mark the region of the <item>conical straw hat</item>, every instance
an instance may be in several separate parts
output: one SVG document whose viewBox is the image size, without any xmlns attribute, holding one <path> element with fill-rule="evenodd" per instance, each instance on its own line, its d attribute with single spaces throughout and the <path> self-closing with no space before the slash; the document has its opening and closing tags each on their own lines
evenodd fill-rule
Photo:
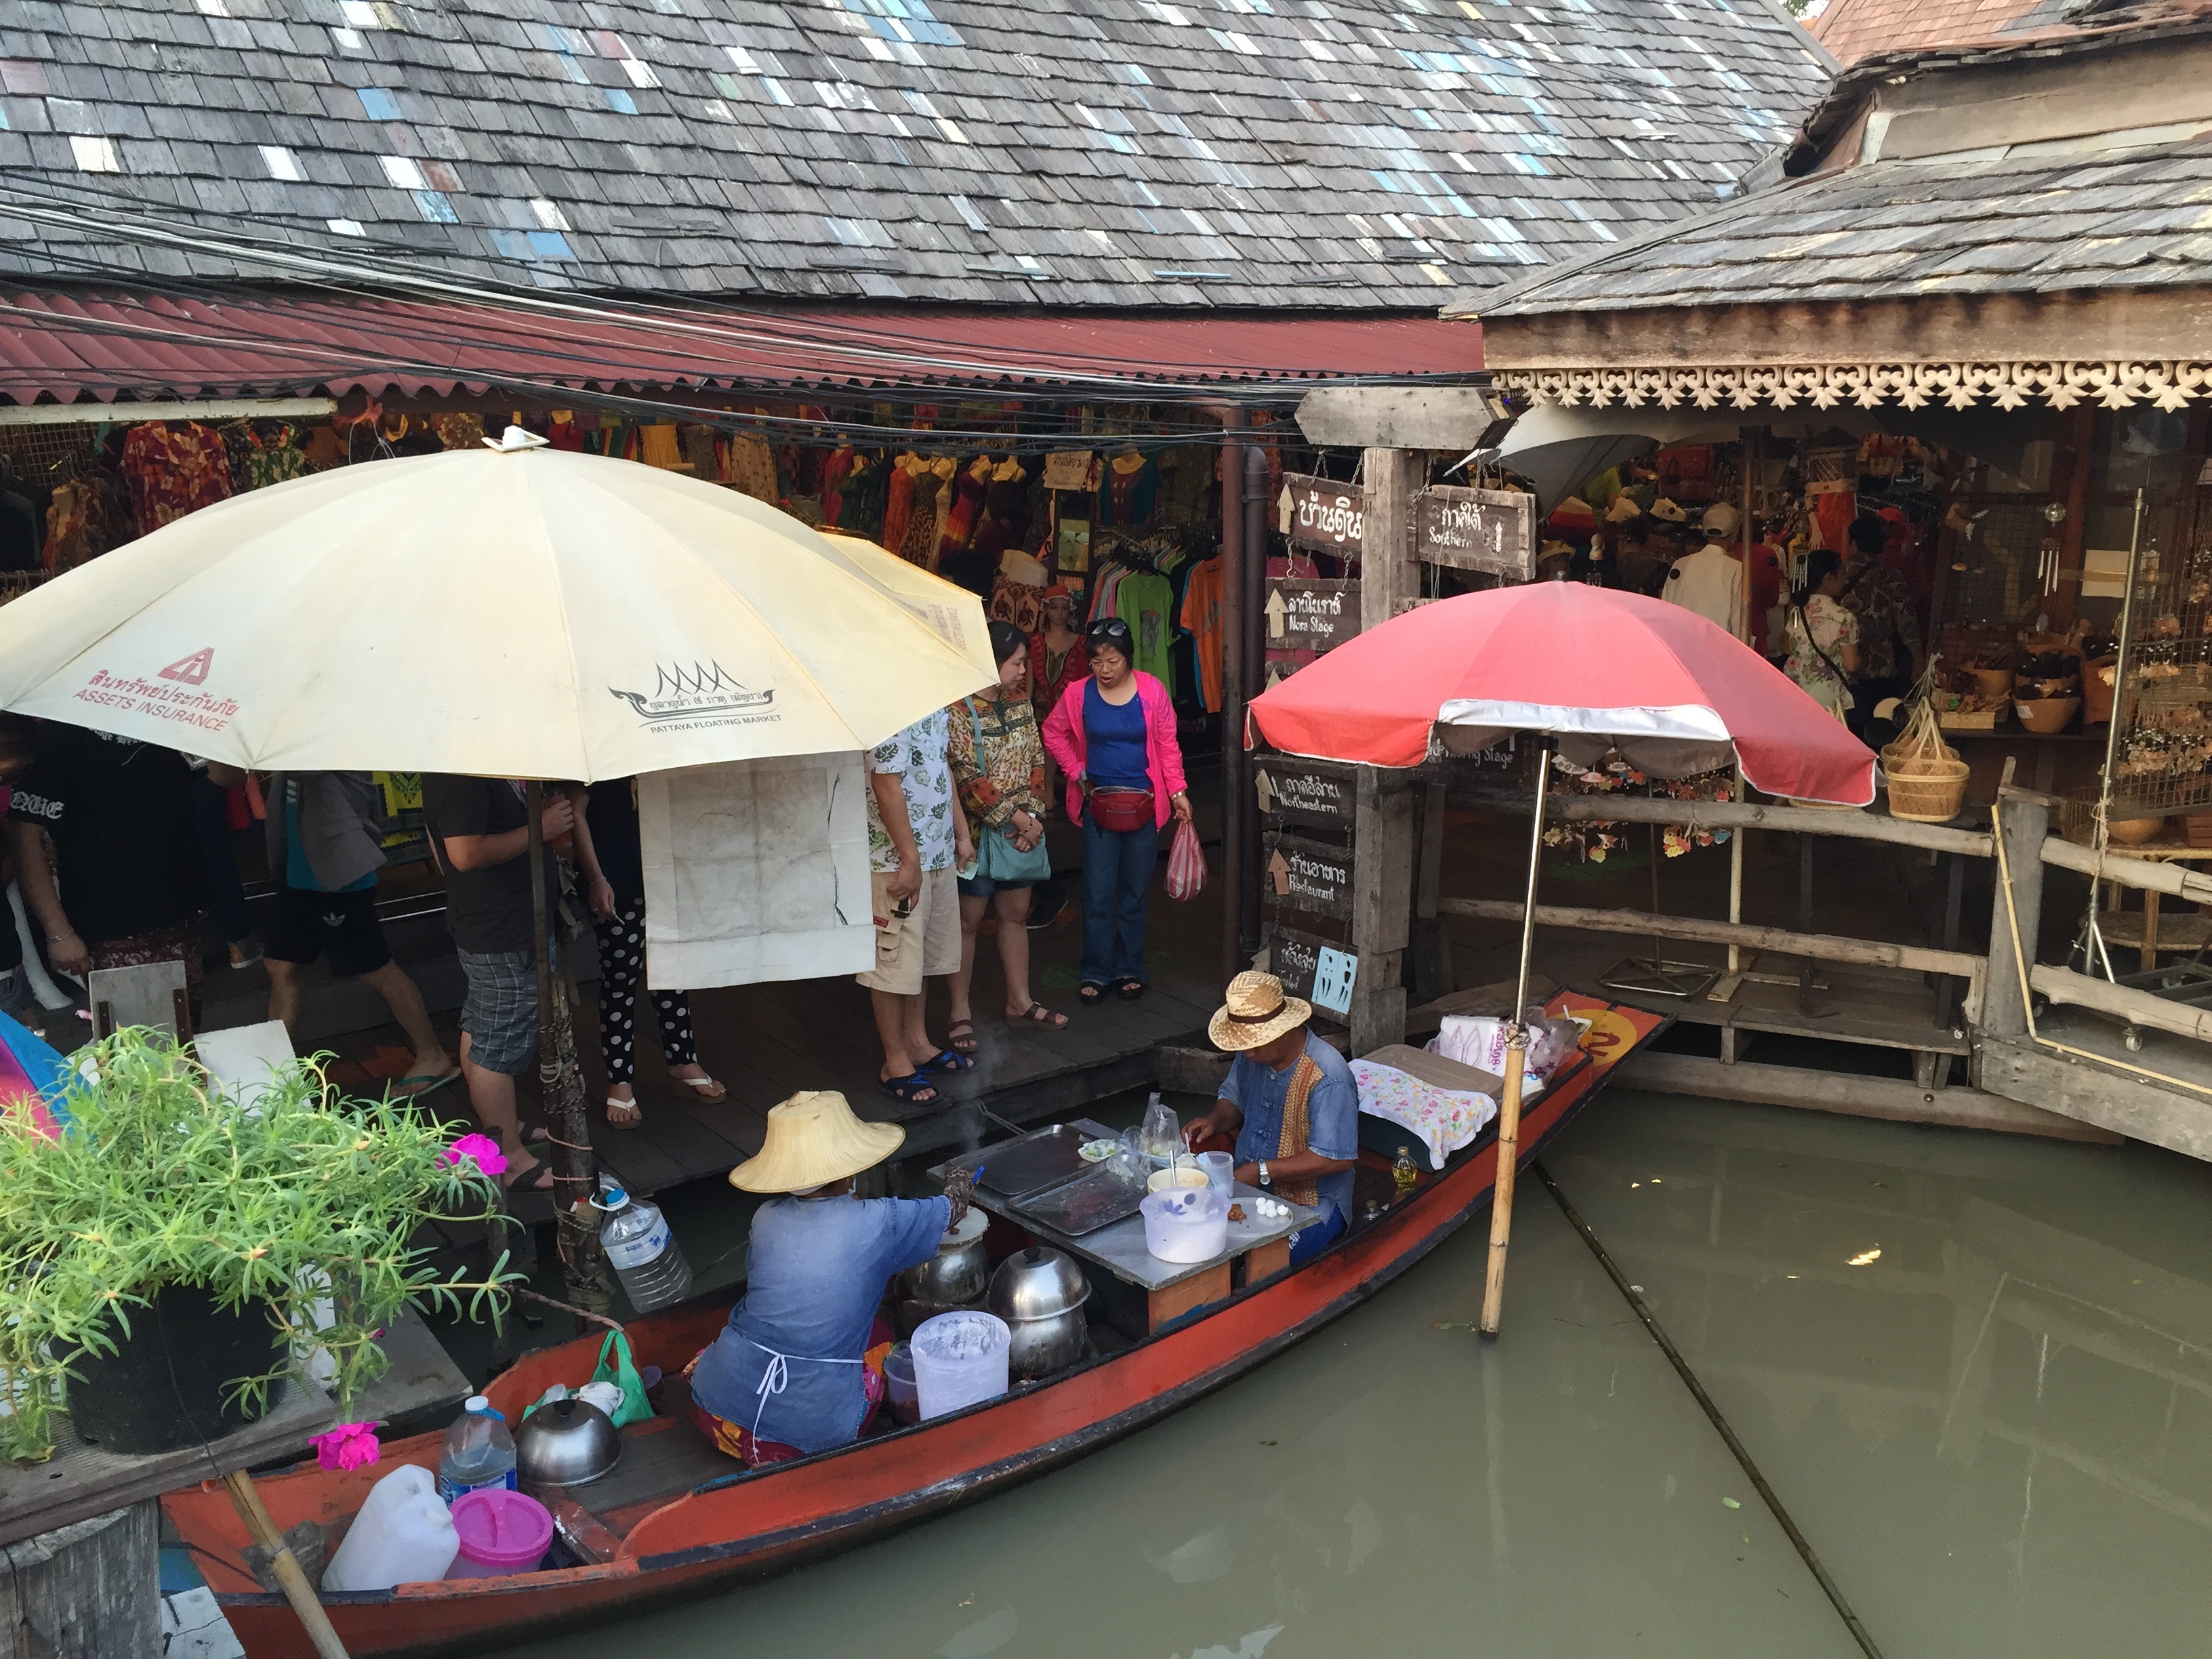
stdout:
<svg viewBox="0 0 2212 1659">
<path fill-rule="evenodd" d="M 828 1090 L 799 1092 L 769 1109 L 763 1152 L 732 1170 L 728 1178 L 732 1186 L 749 1192 L 781 1193 L 830 1184 L 860 1172 L 885 1159 L 902 1144 L 906 1131 L 898 1125 L 865 1122 L 858 1118 L 842 1093 Z"/>
</svg>

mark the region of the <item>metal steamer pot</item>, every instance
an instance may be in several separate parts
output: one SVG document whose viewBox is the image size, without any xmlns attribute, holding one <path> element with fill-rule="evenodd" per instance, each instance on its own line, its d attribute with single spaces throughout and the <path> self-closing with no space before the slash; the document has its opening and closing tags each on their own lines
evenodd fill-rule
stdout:
<svg viewBox="0 0 2212 1659">
<path fill-rule="evenodd" d="M 981 1298 L 990 1280 L 990 1265 L 983 1244 L 989 1218 L 985 1212 L 972 1207 L 958 1224 L 944 1234 L 933 1257 L 901 1273 L 899 1282 L 905 1295 L 917 1301 L 947 1306 L 971 1304 Z"/>
<path fill-rule="evenodd" d="M 607 1414 L 588 1401 L 573 1397 L 545 1403 L 533 1409 L 514 1432 L 517 1479 L 523 1487 L 574 1486 L 597 1480 L 612 1470 L 622 1455 L 622 1441 Z"/>
<path fill-rule="evenodd" d="M 1088 1326 L 1081 1309 L 1091 1290 L 1079 1267 L 1062 1252 L 1034 1245 L 1005 1259 L 991 1280 L 988 1307 L 1007 1323 L 1011 1334 L 1010 1374 L 1017 1379 L 1036 1381 L 1052 1376 L 1081 1362 L 1089 1353 Z"/>
</svg>

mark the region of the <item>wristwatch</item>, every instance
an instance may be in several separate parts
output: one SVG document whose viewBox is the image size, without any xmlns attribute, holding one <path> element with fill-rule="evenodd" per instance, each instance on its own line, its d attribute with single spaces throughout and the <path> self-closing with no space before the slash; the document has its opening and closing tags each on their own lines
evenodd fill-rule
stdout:
<svg viewBox="0 0 2212 1659">
<path fill-rule="evenodd" d="M 1267 1161 L 1262 1160 L 1258 1164 L 1258 1184 L 1264 1188 L 1272 1188 L 1272 1178 Z"/>
</svg>

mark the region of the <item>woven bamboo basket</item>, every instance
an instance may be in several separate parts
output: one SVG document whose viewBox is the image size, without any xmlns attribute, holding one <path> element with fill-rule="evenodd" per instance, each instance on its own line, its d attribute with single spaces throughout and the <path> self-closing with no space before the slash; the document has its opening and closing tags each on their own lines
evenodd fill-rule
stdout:
<svg viewBox="0 0 2212 1659">
<path fill-rule="evenodd" d="M 1945 761 L 1926 760 L 1903 763 L 1910 769 L 1901 772 L 1886 768 L 1891 817 L 1909 821 L 1937 823 L 1948 822 L 1961 811 L 1971 768 L 1963 760 L 1953 759 Z"/>
</svg>

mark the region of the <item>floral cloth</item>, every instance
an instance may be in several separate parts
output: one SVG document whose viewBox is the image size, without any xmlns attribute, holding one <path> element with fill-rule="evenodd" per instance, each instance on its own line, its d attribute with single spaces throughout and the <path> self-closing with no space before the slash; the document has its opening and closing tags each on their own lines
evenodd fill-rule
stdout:
<svg viewBox="0 0 2212 1659">
<path fill-rule="evenodd" d="M 1475 1091 L 1459 1092 L 1432 1085 L 1397 1069 L 1362 1060 L 1350 1061 L 1362 1113 L 1390 1121 L 1419 1137 L 1428 1146 L 1431 1169 L 1441 1169 L 1449 1153 L 1472 1142 L 1497 1114 L 1497 1103 L 1486 1095 Z"/>
<path fill-rule="evenodd" d="M 972 838 L 984 830 L 1006 826 L 1015 811 L 1028 811 L 1042 821 L 1045 811 L 1045 757 L 1034 710 L 1026 697 L 999 702 L 981 695 L 965 698 L 950 709 L 950 766 L 962 803 L 969 816 Z"/>
<path fill-rule="evenodd" d="M 265 441 L 249 429 L 246 434 L 248 447 L 244 459 L 250 488 L 258 489 L 306 476 L 310 470 L 307 456 L 294 442 L 294 428 L 284 424 Z"/>
<path fill-rule="evenodd" d="M 954 865 L 956 840 L 952 820 L 953 787 L 948 758 L 948 712 L 940 708 L 873 747 L 866 757 L 866 769 L 871 774 L 900 775 L 910 823 L 924 872 L 948 868 Z M 899 855 L 879 813 L 872 789 L 867 800 L 868 834 L 872 872 L 888 873 L 899 869 Z"/>
<path fill-rule="evenodd" d="M 1815 593 L 1802 607 L 1791 607 L 1785 633 L 1791 652 L 1784 665 L 1786 674 L 1840 720 L 1852 702 L 1841 673 L 1843 647 L 1858 642 L 1859 618 L 1839 601 Z"/>
<path fill-rule="evenodd" d="M 124 442 L 119 469 L 127 483 L 140 535 L 147 534 L 198 508 L 227 498 L 233 493 L 228 455 L 222 437 L 212 428 L 190 422 L 174 428 L 161 422 L 144 422 L 133 427 Z"/>
<path fill-rule="evenodd" d="M 1920 654 L 1920 631 L 1915 604 L 1905 575 L 1882 563 L 1868 563 L 1849 586 L 1839 603 L 1855 617 L 1862 659 L 1857 678 L 1868 681 L 1888 681 L 1900 674 L 1899 646 L 1907 654 L 1906 666 Z"/>
</svg>

